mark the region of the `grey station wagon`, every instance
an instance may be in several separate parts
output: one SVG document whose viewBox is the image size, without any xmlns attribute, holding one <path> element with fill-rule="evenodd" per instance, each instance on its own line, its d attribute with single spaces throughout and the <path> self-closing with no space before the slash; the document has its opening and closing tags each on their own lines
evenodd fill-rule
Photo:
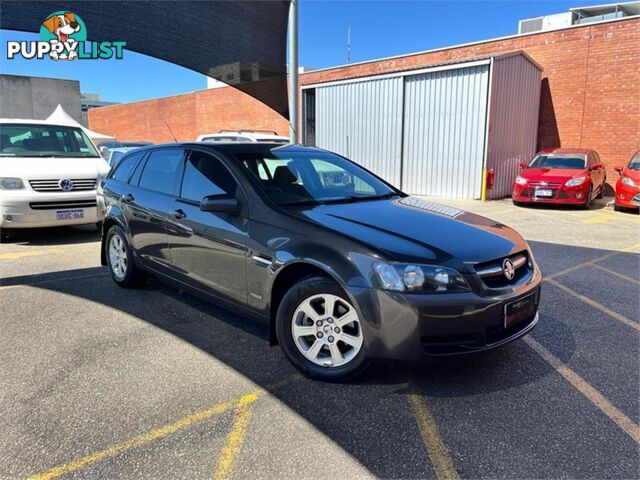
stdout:
<svg viewBox="0 0 640 480">
<path fill-rule="evenodd" d="M 323 380 L 344 380 L 361 372 L 373 359 L 419 362 L 431 356 L 466 354 L 495 348 L 525 335 L 537 324 L 541 276 L 528 245 L 515 230 L 492 220 L 453 208 L 411 197 L 346 158 L 320 149 L 272 144 L 218 144 L 188 143 L 145 147 L 124 156 L 98 188 L 98 208 L 103 230 L 102 263 L 109 266 L 114 282 L 130 288 L 145 274 L 151 274 L 225 308 L 267 323 L 271 344 L 279 344 L 287 358 L 306 375 Z"/>
</svg>

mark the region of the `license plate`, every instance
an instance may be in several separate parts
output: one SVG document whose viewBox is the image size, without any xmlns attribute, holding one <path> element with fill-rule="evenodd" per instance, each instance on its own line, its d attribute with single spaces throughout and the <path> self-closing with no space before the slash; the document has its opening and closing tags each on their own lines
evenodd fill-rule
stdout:
<svg viewBox="0 0 640 480">
<path fill-rule="evenodd" d="M 84 209 L 77 209 L 75 210 L 60 210 L 56 212 L 57 220 L 75 220 L 84 218 Z"/>
<path fill-rule="evenodd" d="M 540 197 L 552 197 L 553 195 L 553 190 L 549 189 L 542 189 L 536 188 L 535 191 L 535 196 Z"/>
<path fill-rule="evenodd" d="M 509 328 L 515 325 L 524 319 L 532 317 L 535 313 L 536 304 L 535 301 L 535 293 L 529 295 L 512 302 L 505 305 L 504 319 L 504 324 L 505 328 Z"/>
</svg>

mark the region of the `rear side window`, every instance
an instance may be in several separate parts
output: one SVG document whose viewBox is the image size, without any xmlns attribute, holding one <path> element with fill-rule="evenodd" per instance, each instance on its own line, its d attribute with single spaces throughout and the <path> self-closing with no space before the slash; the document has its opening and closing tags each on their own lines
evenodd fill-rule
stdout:
<svg viewBox="0 0 640 480">
<path fill-rule="evenodd" d="M 141 176 L 139 184 L 140 187 L 161 193 L 173 195 L 177 172 L 181 165 L 182 160 L 184 156 L 184 151 L 180 149 L 167 149 L 154 151 L 150 154 Z"/>
<path fill-rule="evenodd" d="M 235 180 L 231 174 L 221 161 L 210 155 L 199 151 L 193 151 L 186 163 L 182 184 L 181 197 L 192 201 L 201 202 L 204 197 L 214 195 L 224 195 L 235 196 L 237 184 Z"/>
<path fill-rule="evenodd" d="M 126 183 L 128 182 L 136 166 L 143 156 L 144 152 L 143 153 L 133 154 L 125 158 L 117 165 L 115 170 L 111 177 L 114 180 Z"/>
</svg>

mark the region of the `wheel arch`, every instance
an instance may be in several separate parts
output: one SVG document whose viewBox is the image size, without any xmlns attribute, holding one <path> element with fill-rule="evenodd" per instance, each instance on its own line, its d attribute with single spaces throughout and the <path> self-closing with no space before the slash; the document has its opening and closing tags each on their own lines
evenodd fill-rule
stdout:
<svg viewBox="0 0 640 480">
<path fill-rule="evenodd" d="M 109 230 L 113 225 L 117 225 L 124 229 L 126 228 L 121 220 L 114 216 L 109 216 L 104 219 L 102 223 L 101 240 L 100 261 L 102 266 L 107 266 L 106 255 L 106 237 Z"/>
<path fill-rule="evenodd" d="M 271 291 L 269 313 L 269 341 L 271 345 L 278 345 L 276 330 L 276 324 L 277 312 L 282 300 L 291 287 L 304 279 L 316 276 L 325 277 L 335 281 L 346 294 L 354 305 L 356 305 L 355 300 L 349 291 L 345 282 L 333 271 L 327 267 L 308 260 L 300 260 L 289 263 L 280 269 L 273 281 Z"/>
</svg>

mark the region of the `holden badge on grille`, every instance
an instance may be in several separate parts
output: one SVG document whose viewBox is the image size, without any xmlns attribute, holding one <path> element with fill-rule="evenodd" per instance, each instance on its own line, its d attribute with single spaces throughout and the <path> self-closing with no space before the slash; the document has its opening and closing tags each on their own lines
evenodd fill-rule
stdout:
<svg viewBox="0 0 640 480">
<path fill-rule="evenodd" d="M 508 258 L 506 258 L 503 262 L 502 267 L 503 273 L 507 280 L 511 280 L 514 278 L 515 274 L 515 268 L 513 262 Z"/>
</svg>

